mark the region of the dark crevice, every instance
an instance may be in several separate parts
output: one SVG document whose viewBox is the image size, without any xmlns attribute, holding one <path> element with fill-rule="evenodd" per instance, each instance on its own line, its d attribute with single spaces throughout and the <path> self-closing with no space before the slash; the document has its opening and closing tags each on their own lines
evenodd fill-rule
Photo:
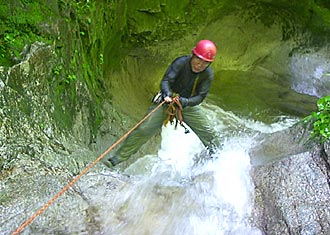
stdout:
<svg viewBox="0 0 330 235">
<path fill-rule="evenodd" d="M 323 160 L 324 160 L 324 164 L 326 168 L 326 170 L 325 174 L 327 177 L 327 182 L 330 189 L 330 164 L 328 160 L 328 156 L 325 150 L 324 145 L 323 145 L 320 151 L 320 155 Z M 321 167 L 320 169 L 322 169 Z"/>
</svg>

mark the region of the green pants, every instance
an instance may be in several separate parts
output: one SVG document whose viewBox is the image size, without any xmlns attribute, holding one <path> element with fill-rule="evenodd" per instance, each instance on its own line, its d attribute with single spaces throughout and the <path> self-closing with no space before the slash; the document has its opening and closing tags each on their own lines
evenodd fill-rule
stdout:
<svg viewBox="0 0 330 235">
<path fill-rule="evenodd" d="M 122 144 L 119 148 L 114 155 L 116 159 L 117 164 L 128 159 L 130 156 L 138 151 L 140 147 L 159 131 L 161 130 L 163 123 L 167 116 L 166 110 L 168 106 L 165 104 L 157 110 L 145 121 L 138 127 L 124 140 Z M 187 106 L 182 110 L 183 120 L 196 134 L 200 139 L 204 146 L 208 148 L 212 148 L 214 144 L 213 143 L 216 137 L 216 135 L 204 113 L 202 111 L 199 106 Z M 152 104 L 149 108 L 148 112 L 152 111 L 157 105 Z"/>
</svg>

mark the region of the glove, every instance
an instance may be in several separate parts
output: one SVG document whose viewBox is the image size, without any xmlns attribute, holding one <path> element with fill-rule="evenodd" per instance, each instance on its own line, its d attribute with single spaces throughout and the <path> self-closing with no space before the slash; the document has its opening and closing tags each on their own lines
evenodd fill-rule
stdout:
<svg viewBox="0 0 330 235">
<path fill-rule="evenodd" d="M 189 99 L 188 98 L 180 97 L 179 96 L 179 100 L 182 106 L 182 108 L 186 107 L 188 105 Z"/>
</svg>

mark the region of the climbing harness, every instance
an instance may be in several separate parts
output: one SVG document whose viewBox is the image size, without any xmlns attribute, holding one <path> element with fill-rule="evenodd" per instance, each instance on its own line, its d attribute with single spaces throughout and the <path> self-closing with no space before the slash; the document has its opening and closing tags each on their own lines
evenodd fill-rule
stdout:
<svg viewBox="0 0 330 235">
<path fill-rule="evenodd" d="M 85 169 L 70 182 L 59 192 L 45 204 L 35 213 L 28 219 L 18 228 L 12 233 L 12 235 L 16 235 L 22 232 L 29 224 L 33 222 L 34 219 L 40 215 L 56 200 L 63 194 L 84 175 L 93 167 L 100 161 L 113 149 L 126 138 L 132 132 L 149 117 L 165 103 L 165 101 L 163 101 L 142 119 L 132 128 L 104 152 L 94 161 L 88 165 Z"/>
<path fill-rule="evenodd" d="M 179 96 L 175 96 L 172 100 L 172 102 L 171 102 L 166 110 L 166 112 L 168 115 L 166 119 L 165 119 L 163 123 L 165 127 L 169 121 L 172 125 L 174 121 L 174 117 L 176 119 L 175 128 L 177 128 L 177 124 L 179 123 L 185 130 L 185 134 L 187 134 L 190 132 L 189 130 L 183 123 L 182 109 L 183 109 L 181 104 L 179 100 Z"/>
</svg>

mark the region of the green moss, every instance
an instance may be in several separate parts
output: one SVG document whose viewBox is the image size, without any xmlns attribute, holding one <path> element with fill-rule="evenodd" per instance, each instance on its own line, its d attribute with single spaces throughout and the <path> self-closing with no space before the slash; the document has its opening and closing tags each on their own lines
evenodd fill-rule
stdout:
<svg viewBox="0 0 330 235">
<path fill-rule="evenodd" d="M 3 205 L 12 199 L 12 196 L 8 196 L 10 195 L 4 192 L 0 192 L 0 205 Z"/>
<path fill-rule="evenodd" d="M 301 34 L 310 33 L 310 40 L 300 41 L 302 47 L 306 47 L 322 45 L 328 41 L 329 33 L 330 20 L 329 4 L 324 3 L 328 1 L 299 0 L 287 1 L 288 0 L 272 1 L 266 1 L 262 0 L 252 1 L 246 1 L 235 0 L 231 1 L 226 1 L 225 7 L 222 9 L 236 11 L 244 18 L 248 20 L 253 20 L 261 22 L 266 26 L 270 27 L 275 24 L 280 24 L 282 29 L 283 40 L 294 39 L 298 41 L 301 37 Z"/>
<path fill-rule="evenodd" d="M 29 45 L 36 41 L 40 41 L 48 43 L 52 40 L 52 35 L 42 34 L 42 24 L 49 22 L 49 18 L 52 14 L 45 1 L 20 1 L 16 0 L 9 3 L 3 3 L 0 7 L 0 17 L 1 21 L 0 26 L 0 65 L 7 66 L 11 66 L 22 59 L 21 53 L 25 45 Z"/>
<path fill-rule="evenodd" d="M 106 59 L 104 50 L 107 40 L 113 38 L 107 34 L 111 30 L 108 25 L 108 18 L 112 16 L 117 6 L 113 3 L 107 3 L 91 1 L 78 2 L 66 0 L 61 0 L 58 7 L 60 20 L 59 25 L 61 28 L 59 40 L 55 42 L 57 46 L 56 52 L 59 63 L 53 71 L 54 78 L 50 84 L 53 89 L 53 96 L 56 103 L 55 108 L 54 117 L 63 127 L 67 128 L 71 127 L 78 108 L 85 105 L 89 108 L 89 124 L 92 131 L 91 135 L 95 136 L 102 119 L 101 110 L 102 103 L 106 96 L 102 80 L 104 63 Z M 120 35 L 117 42 L 120 44 Z M 115 24 L 115 22 L 110 21 L 110 24 Z M 117 44 L 114 48 L 119 48 Z"/>
<path fill-rule="evenodd" d="M 248 1 L 230 0 L 216 1 L 212 0 L 194 1 L 183 0 L 185 1 L 170 0 L 165 2 L 153 1 L 137 1 L 133 0 L 125 1 L 82 1 L 60 0 L 56 1 L 42 0 L 35 1 L 29 0 L 14 0 L 0 4 L 0 65 L 10 66 L 21 60 L 21 52 L 25 45 L 37 41 L 55 44 L 58 61 L 53 71 L 53 78 L 49 83 L 52 98 L 55 104 L 54 118 L 66 128 L 71 128 L 77 107 L 88 104 L 90 115 L 89 123 L 93 132 L 95 134 L 102 119 L 101 111 L 103 100 L 112 96 L 107 91 L 111 85 L 124 84 L 121 77 L 115 82 L 111 81 L 111 72 L 126 70 L 127 56 L 137 48 L 157 47 L 160 42 L 168 41 L 172 42 L 188 34 L 196 37 L 199 27 L 203 27 L 206 23 L 232 12 L 245 10 L 245 16 L 261 21 L 266 25 L 274 24 L 278 18 L 282 19 L 283 25 L 283 40 L 295 34 L 296 27 L 302 28 L 306 25 L 316 31 L 326 29 L 329 24 L 329 16 L 328 9 L 324 7 L 326 1 L 316 1 L 324 4 L 318 8 L 311 0 L 289 2 L 285 1 Z M 315 12 L 320 17 L 313 16 Z M 22 107 L 28 112 L 28 107 Z M 155 61 L 151 62 L 155 67 Z"/>
</svg>

